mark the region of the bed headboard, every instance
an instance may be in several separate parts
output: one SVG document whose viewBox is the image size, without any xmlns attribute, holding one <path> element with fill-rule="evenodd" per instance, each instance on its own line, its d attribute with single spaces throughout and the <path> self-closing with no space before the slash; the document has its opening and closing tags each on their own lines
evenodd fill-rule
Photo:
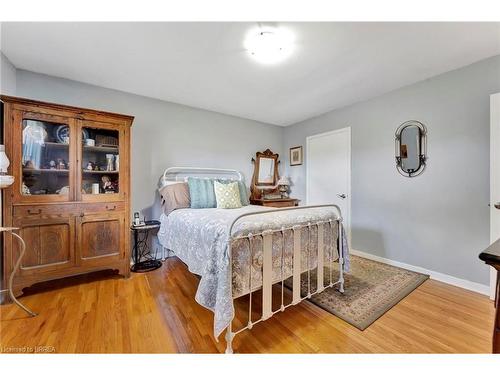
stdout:
<svg viewBox="0 0 500 375">
<path fill-rule="evenodd" d="M 171 167 L 166 169 L 160 179 L 159 184 L 159 188 L 160 188 L 166 185 L 167 181 L 181 181 L 188 177 L 198 177 L 217 178 L 238 181 L 243 181 L 243 177 L 242 173 L 236 170 L 230 169 L 211 168 L 195 167 Z"/>
</svg>

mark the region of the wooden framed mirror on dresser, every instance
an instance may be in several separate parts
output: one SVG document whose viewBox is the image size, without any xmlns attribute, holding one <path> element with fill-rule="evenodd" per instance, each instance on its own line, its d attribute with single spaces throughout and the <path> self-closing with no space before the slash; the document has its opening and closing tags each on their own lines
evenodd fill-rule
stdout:
<svg viewBox="0 0 500 375">
<path fill-rule="evenodd" d="M 262 152 L 256 152 L 256 157 L 251 159 L 254 166 L 254 170 L 250 188 L 251 192 L 250 201 L 251 204 L 280 208 L 298 206 L 299 200 L 290 197 L 284 194 L 288 187 L 289 183 L 288 179 L 280 179 L 279 170 L 279 154 L 275 153 L 269 149 Z M 280 188 L 284 188 L 280 184 L 287 185 L 283 191 L 280 191 Z"/>
<path fill-rule="evenodd" d="M 4 140 L 6 152 L 10 160 L 9 174 L 15 176 L 14 184 L 3 191 L 3 226 L 12 226 L 20 228 L 18 233 L 26 241 L 26 252 L 13 284 L 14 295 L 21 295 L 24 288 L 40 282 L 107 269 L 116 270 L 125 277 L 129 277 L 130 255 L 130 240 L 127 224 L 130 214 L 130 130 L 133 120 L 132 116 L 124 115 L 0 95 L 3 102 Z M 3 290 L 11 273 L 19 252 L 18 246 L 9 236 L 5 236 L 3 243 Z"/>
</svg>

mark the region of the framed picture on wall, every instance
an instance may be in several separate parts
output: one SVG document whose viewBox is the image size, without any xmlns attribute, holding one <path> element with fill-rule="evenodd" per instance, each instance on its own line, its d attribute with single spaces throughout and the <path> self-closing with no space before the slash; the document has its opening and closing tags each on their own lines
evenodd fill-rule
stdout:
<svg viewBox="0 0 500 375">
<path fill-rule="evenodd" d="M 302 146 L 298 146 L 290 148 L 290 152 L 289 156 L 290 166 L 295 166 L 302 165 L 303 163 L 303 150 Z"/>
</svg>

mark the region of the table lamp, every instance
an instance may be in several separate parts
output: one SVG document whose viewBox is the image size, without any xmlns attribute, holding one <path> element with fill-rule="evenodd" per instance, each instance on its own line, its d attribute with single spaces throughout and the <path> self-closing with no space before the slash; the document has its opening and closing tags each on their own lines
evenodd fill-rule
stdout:
<svg viewBox="0 0 500 375">
<path fill-rule="evenodd" d="M 279 188 L 282 198 L 288 198 L 288 187 L 290 186 L 290 182 L 288 178 L 286 176 L 282 176 L 279 180 L 277 184 Z"/>
<path fill-rule="evenodd" d="M 14 177 L 7 175 L 7 171 L 10 164 L 10 162 L 5 152 L 5 146 L 0 144 L 0 189 L 8 187 L 14 182 Z M 2 209 L 2 196 L 0 191 L 0 213 L 2 212 L 1 207 Z M 0 226 L 2 225 L 2 221 L 0 218 Z"/>
<path fill-rule="evenodd" d="M 5 152 L 5 147 L 4 145 L 0 145 L 0 188 L 5 188 L 11 185 L 14 181 L 14 180 L 13 176 L 11 176 L 7 175 L 7 171 L 10 164 L 10 162 Z M 1 196 L 0 199 L 1 201 Z"/>
<path fill-rule="evenodd" d="M 18 240 L 20 244 L 21 251 L 9 278 L 8 286 L 9 294 L 13 302 L 26 312 L 31 316 L 35 316 L 37 315 L 16 299 L 13 293 L 12 287 L 14 276 L 19 268 L 26 249 L 26 246 L 24 241 L 18 234 L 13 232 L 19 228 L 7 227 L 3 227 L 2 204 L 2 195 L 0 190 L 0 217 L 2 217 L 2 221 L 0 221 L 0 232 L 8 233 Z M 10 162 L 5 152 L 5 146 L 0 144 L 0 189 L 6 188 L 13 184 L 14 180 L 14 177 L 7 174 L 8 169 Z"/>
</svg>

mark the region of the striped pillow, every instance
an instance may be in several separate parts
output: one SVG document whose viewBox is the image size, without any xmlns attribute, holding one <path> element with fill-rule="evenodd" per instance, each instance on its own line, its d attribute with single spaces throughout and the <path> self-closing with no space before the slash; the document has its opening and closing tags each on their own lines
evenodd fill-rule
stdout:
<svg viewBox="0 0 500 375">
<path fill-rule="evenodd" d="M 190 208 L 213 208 L 217 207 L 217 204 L 214 189 L 214 180 L 206 178 L 201 178 L 189 177 L 188 181 L 190 200 Z"/>
</svg>

